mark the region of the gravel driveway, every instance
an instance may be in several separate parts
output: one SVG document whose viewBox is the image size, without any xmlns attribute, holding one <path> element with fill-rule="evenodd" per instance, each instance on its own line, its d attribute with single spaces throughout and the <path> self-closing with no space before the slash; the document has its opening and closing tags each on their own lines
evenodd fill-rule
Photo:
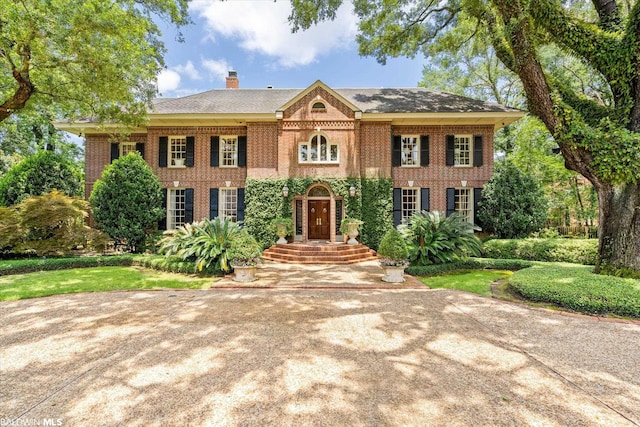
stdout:
<svg viewBox="0 0 640 427">
<path fill-rule="evenodd" d="M 205 291 L 164 291 L 81 294 L 0 303 L 0 426 L 15 420 L 49 425 L 134 426 L 161 425 L 351 426 L 586 425 L 620 426 L 640 424 L 640 325 L 554 314 L 455 291 L 433 290 L 345 290 L 220 289 Z"/>
</svg>

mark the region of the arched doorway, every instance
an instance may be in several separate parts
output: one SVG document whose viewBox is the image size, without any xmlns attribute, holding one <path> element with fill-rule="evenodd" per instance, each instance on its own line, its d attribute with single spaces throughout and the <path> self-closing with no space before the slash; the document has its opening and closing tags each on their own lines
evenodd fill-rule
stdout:
<svg viewBox="0 0 640 427">
<path fill-rule="evenodd" d="M 309 240 L 331 240 L 331 199 L 332 199 L 330 190 L 322 184 L 318 184 L 311 187 L 307 193 L 307 208 L 308 226 L 307 235 Z"/>
</svg>

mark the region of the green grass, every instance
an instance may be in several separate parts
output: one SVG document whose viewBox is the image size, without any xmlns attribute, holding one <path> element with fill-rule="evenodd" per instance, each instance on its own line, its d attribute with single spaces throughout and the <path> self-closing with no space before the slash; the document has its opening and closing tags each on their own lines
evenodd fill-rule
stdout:
<svg viewBox="0 0 640 427">
<path fill-rule="evenodd" d="M 588 314 L 602 314 L 629 317 L 640 317 L 640 280 L 592 274 L 593 267 L 558 263 L 550 263 L 543 265 L 537 265 L 514 273 L 509 279 L 509 285 L 520 295 L 529 300 L 537 302 L 552 303 L 564 308 Z"/>
<path fill-rule="evenodd" d="M 169 288 L 201 289 L 208 288 L 215 279 L 209 278 L 192 277 L 181 275 L 154 271 L 133 267 L 96 267 L 66 270 L 39 272 L 6 276 L 0 277 L 0 301 L 13 300 L 79 292 L 99 292 L 119 290 L 135 290 Z"/>
<path fill-rule="evenodd" d="M 452 289 L 470 292 L 485 296 L 491 296 L 491 283 L 509 277 L 512 273 L 511 271 L 491 270 L 463 270 L 438 276 L 420 278 L 420 281 L 431 288 L 441 288 Z"/>
</svg>

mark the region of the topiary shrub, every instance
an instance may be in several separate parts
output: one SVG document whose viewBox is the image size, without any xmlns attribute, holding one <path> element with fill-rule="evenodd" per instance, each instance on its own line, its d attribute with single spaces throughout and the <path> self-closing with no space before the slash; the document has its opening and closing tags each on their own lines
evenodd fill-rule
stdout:
<svg viewBox="0 0 640 427">
<path fill-rule="evenodd" d="M 542 189 L 531 175 L 525 174 L 509 161 L 496 162 L 494 176 L 485 184 L 479 204 L 478 217 L 484 231 L 496 234 L 499 238 L 518 238 L 525 237 L 543 227 L 547 218 L 548 205 L 546 197 Z"/>
<path fill-rule="evenodd" d="M 163 198 L 161 184 L 150 168 L 138 153 L 131 153 L 116 160 L 103 171 L 102 176 L 94 185 L 90 198 L 90 202 L 93 208 L 93 217 L 100 229 L 107 233 L 114 241 L 117 246 L 124 246 L 128 251 L 136 253 L 144 251 L 146 247 L 147 238 L 155 232 L 158 221 L 165 216 L 162 204 Z"/>
<path fill-rule="evenodd" d="M 384 266 L 404 266 L 408 265 L 409 250 L 408 249 L 404 239 L 400 232 L 396 228 L 391 228 L 384 235 L 379 245 L 378 254 L 381 258 L 380 263 Z"/>
<path fill-rule="evenodd" d="M 59 191 L 69 196 L 82 196 L 82 173 L 71 160 L 51 151 L 40 151 L 24 160 L 13 167 L 0 179 L 0 205 L 9 206 L 17 204 L 30 197 L 42 195 L 57 189 Z"/>
<path fill-rule="evenodd" d="M 248 267 L 257 265 L 263 249 L 261 247 L 254 237 L 245 231 L 242 231 L 231 239 L 231 243 L 227 251 L 228 260 L 232 267 Z"/>
<path fill-rule="evenodd" d="M 444 213 L 437 211 L 421 211 L 413 214 L 409 219 L 408 224 L 399 226 L 401 231 L 408 243 L 411 265 L 427 265 L 444 263 L 464 259 L 470 255 L 479 255 L 482 242 L 475 236 L 474 231 L 478 229 L 463 217 L 455 213 L 447 217 Z"/>
</svg>

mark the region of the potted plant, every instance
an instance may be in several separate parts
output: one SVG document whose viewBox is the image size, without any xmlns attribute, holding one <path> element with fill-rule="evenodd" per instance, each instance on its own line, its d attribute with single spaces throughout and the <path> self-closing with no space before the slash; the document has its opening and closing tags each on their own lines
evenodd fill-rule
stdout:
<svg viewBox="0 0 640 427">
<path fill-rule="evenodd" d="M 245 231 L 243 231 L 233 238 L 227 251 L 227 257 L 231 266 L 234 270 L 234 275 L 233 280 L 240 282 L 249 282 L 256 280 L 255 273 L 262 251 L 261 247 L 254 237 Z"/>
<path fill-rule="evenodd" d="M 403 237 L 396 228 L 391 228 L 384 235 L 379 245 L 378 254 L 381 258 L 379 263 L 386 273 L 382 278 L 383 281 L 393 283 L 400 283 L 406 281 L 403 277 L 404 270 L 409 264 L 408 260 L 409 252 Z"/>
<path fill-rule="evenodd" d="M 350 217 L 346 217 L 341 221 L 340 231 L 348 237 L 347 244 L 358 244 L 356 238 L 359 234 L 358 227 L 364 223 L 360 220 L 355 218 Z"/>
<path fill-rule="evenodd" d="M 294 231 L 293 224 L 293 220 L 290 218 L 275 218 L 272 222 L 272 224 L 275 229 L 276 234 L 279 238 L 276 244 L 287 244 L 287 240 L 286 237 L 292 235 Z"/>
</svg>

